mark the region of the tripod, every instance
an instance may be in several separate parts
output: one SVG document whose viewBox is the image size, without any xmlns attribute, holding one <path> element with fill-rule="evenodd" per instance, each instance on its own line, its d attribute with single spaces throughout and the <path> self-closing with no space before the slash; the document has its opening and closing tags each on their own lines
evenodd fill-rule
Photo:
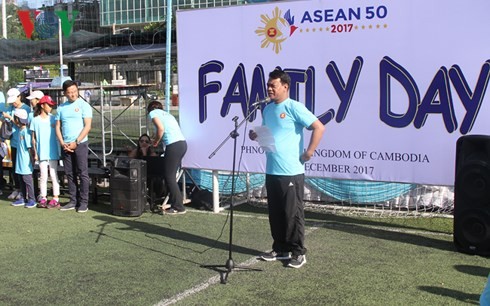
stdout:
<svg viewBox="0 0 490 306">
<path fill-rule="evenodd" d="M 211 159 L 231 137 L 234 143 L 233 150 L 232 173 L 232 183 L 231 194 L 230 215 L 229 234 L 228 255 L 228 259 L 224 265 L 203 265 L 201 267 L 212 268 L 220 272 L 221 280 L 221 284 L 226 284 L 228 275 L 236 268 L 251 270 L 256 271 L 261 271 L 260 269 L 246 268 L 235 266 L 235 264 L 232 256 L 233 240 L 233 218 L 235 199 L 235 176 L 236 162 L 237 140 L 238 135 L 239 137 L 238 128 L 244 123 L 256 112 L 260 104 L 256 104 L 252 110 L 248 114 L 239 124 L 237 115 L 232 120 L 234 123 L 234 128 L 232 132 L 230 132 L 229 136 L 223 140 L 219 146 L 214 150 L 208 158 Z M 215 268 L 226 268 L 226 270 L 219 270 Z"/>
</svg>

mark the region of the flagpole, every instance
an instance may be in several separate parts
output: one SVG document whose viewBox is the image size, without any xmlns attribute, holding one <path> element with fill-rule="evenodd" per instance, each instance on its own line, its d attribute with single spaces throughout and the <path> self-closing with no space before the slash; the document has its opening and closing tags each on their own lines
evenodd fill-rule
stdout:
<svg viewBox="0 0 490 306">
<path fill-rule="evenodd" d="M 172 20 L 172 0 L 167 0 L 166 26 L 166 56 L 165 79 L 165 99 L 166 111 L 169 112 L 170 110 L 170 99 L 171 95 L 170 91 L 170 87 L 171 79 L 170 81 L 171 73 L 171 52 Z"/>
<path fill-rule="evenodd" d="M 62 19 L 58 18 L 59 24 L 59 45 L 60 63 L 60 81 L 62 82 L 64 76 L 63 71 L 63 57 L 62 40 L 62 31 L 61 20 Z"/>
<path fill-rule="evenodd" d="M 8 17 L 6 11 L 6 0 L 3 0 L 2 3 L 2 34 L 4 39 L 6 40 L 7 38 L 7 21 Z M 4 65 L 3 68 L 3 79 L 4 83 L 9 81 L 9 69 L 7 65 Z"/>
</svg>

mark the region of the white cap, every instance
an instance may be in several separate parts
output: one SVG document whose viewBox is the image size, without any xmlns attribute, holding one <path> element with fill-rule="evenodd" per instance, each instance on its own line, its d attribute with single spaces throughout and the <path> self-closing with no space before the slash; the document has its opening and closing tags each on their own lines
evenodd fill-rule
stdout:
<svg viewBox="0 0 490 306">
<path fill-rule="evenodd" d="M 28 122 L 28 114 L 26 110 L 22 108 L 16 108 L 14 112 L 14 116 L 18 117 L 20 122 L 23 124 L 27 124 Z"/>
<path fill-rule="evenodd" d="M 8 90 L 7 95 L 7 103 L 14 103 L 17 99 L 18 95 L 19 97 L 21 93 L 20 92 L 17 88 L 12 88 Z"/>
<path fill-rule="evenodd" d="M 37 91 L 33 91 L 27 98 L 29 100 L 31 100 L 35 98 L 39 100 L 44 96 L 44 93 L 42 91 L 36 90 Z"/>
</svg>

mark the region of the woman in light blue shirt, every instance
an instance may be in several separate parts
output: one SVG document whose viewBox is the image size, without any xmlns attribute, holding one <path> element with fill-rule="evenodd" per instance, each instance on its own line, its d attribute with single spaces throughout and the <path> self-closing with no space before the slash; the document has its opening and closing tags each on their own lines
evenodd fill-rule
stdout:
<svg viewBox="0 0 490 306">
<path fill-rule="evenodd" d="M 181 131 L 178 123 L 174 116 L 167 112 L 163 111 L 163 105 L 159 102 L 155 100 L 150 102 L 147 109 L 150 118 L 155 127 L 155 134 L 152 141 L 153 147 L 157 147 L 161 141 L 165 151 L 163 164 L 164 164 L 163 174 L 169 195 L 169 203 L 171 207 L 163 212 L 167 214 L 181 214 L 185 213 L 185 209 L 183 205 L 183 197 L 176 180 L 176 173 L 181 164 L 182 159 L 187 150 L 187 143 Z"/>
</svg>

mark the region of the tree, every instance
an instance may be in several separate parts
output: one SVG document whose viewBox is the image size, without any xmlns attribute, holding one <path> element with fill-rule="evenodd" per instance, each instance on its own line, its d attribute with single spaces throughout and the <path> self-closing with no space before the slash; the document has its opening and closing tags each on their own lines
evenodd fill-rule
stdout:
<svg viewBox="0 0 490 306">
<path fill-rule="evenodd" d="M 23 28 L 18 16 L 17 12 L 19 8 L 15 4 L 7 3 L 6 8 L 7 39 L 27 39 L 24 32 Z M 8 84 L 2 84 L 5 90 L 15 84 L 24 80 L 23 69 L 19 68 L 13 68 L 13 67 L 9 69 L 9 80 Z M 2 77 L 1 79 L 3 80 L 3 71 L 4 70 L 0 69 Z M 3 20 L 3 17 L 0 11 L 0 20 Z M 3 28 L 2 31 L 3 34 Z"/>
<path fill-rule="evenodd" d="M 17 12 L 19 9 L 16 5 L 11 3 L 7 3 L 6 5 L 7 25 L 7 38 L 10 39 L 26 39 L 26 37 Z M 3 20 L 3 16 L 1 16 L 1 12 L 0 11 L 0 16 L 2 21 Z"/>
</svg>

